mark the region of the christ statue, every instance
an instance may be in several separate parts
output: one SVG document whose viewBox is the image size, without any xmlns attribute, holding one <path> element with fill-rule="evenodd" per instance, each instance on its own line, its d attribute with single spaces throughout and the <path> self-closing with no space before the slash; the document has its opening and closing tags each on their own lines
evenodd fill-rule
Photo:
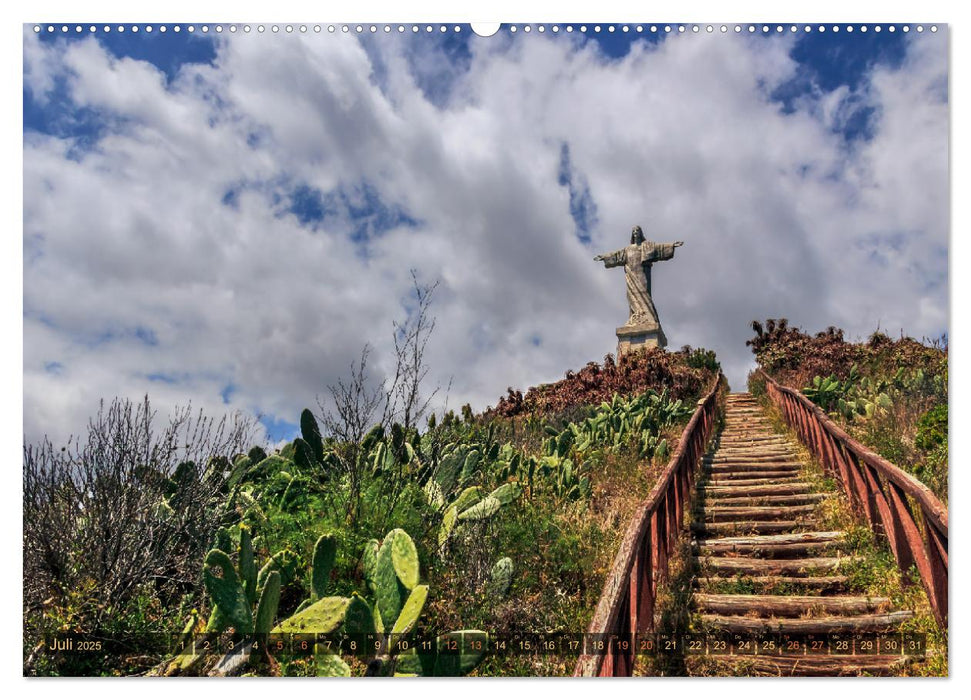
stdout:
<svg viewBox="0 0 971 700">
<path fill-rule="evenodd" d="M 659 326 L 659 318 L 651 296 L 651 267 L 654 262 L 669 260 L 674 256 L 675 248 L 683 245 L 682 240 L 671 243 L 657 243 L 645 240 L 641 226 L 633 226 L 630 245 L 617 251 L 596 256 L 595 261 L 603 261 L 607 268 L 624 266 L 626 275 L 627 297 L 629 304 L 630 315 L 625 327 L 644 326 Z"/>
</svg>

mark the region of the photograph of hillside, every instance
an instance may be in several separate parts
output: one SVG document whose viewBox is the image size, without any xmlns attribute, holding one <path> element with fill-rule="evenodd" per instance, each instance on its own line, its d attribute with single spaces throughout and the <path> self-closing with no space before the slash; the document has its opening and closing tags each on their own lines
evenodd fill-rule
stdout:
<svg viewBox="0 0 971 700">
<path fill-rule="evenodd" d="M 33 677 L 609 677 L 948 676 L 949 340 L 949 38 L 946 24 L 504 24 L 480 35 L 469 24 L 83 24 L 23 26 L 23 675 Z"/>
</svg>

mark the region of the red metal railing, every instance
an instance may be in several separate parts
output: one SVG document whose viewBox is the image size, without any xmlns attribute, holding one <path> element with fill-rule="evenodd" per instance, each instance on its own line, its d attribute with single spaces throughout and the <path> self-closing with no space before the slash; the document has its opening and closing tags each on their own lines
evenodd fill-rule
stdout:
<svg viewBox="0 0 971 700">
<path fill-rule="evenodd" d="M 799 392 L 781 385 L 760 370 L 765 379 L 768 396 L 805 445 L 831 475 L 839 481 L 856 514 L 868 523 L 875 533 L 886 537 L 900 570 L 906 575 L 915 564 L 939 627 L 946 630 L 948 611 L 948 511 L 935 495 L 914 477 L 863 446 L 835 424 L 824 411 Z"/>
<path fill-rule="evenodd" d="M 720 374 L 708 394 L 697 402 L 697 408 L 682 434 L 676 451 L 644 503 L 636 510 L 613 563 L 592 621 L 588 629 L 588 639 L 603 640 L 598 649 L 586 648 L 575 666 L 574 676 L 630 676 L 636 653 L 634 635 L 654 631 L 654 607 L 658 585 L 667 578 L 668 561 L 678 541 L 685 510 L 689 505 L 697 470 L 712 432 L 719 406 L 718 399 L 724 379 Z"/>
</svg>

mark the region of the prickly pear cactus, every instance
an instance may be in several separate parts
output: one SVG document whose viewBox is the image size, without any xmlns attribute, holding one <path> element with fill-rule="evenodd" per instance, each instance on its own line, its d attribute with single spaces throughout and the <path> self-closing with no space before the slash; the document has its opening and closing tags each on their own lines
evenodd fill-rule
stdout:
<svg viewBox="0 0 971 700">
<path fill-rule="evenodd" d="M 295 464 L 303 470 L 310 470 L 315 462 L 313 448 L 303 439 L 299 437 L 293 441 L 294 451 L 292 458 Z"/>
<path fill-rule="evenodd" d="M 323 461 L 323 446 L 321 434 L 319 427 L 312 413 L 309 409 L 304 409 L 301 414 L 300 423 L 302 438 L 311 449 L 315 461 L 319 463 Z"/>
<path fill-rule="evenodd" d="M 478 630 L 459 630 L 442 635 L 437 638 L 435 651 L 419 653 L 414 647 L 396 657 L 394 676 L 455 676 L 466 675 L 476 668 L 483 659 L 488 647 L 488 634 Z"/>
<path fill-rule="evenodd" d="M 481 455 L 478 449 L 471 449 L 466 457 L 462 468 L 460 477 L 461 481 L 466 481 L 474 475 L 481 460 Z"/>
<path fill-rule="evenodd" d="M 382 620 L 385 626 L 394 624 L 398 617 L 407 592 L 399 579 L 394 566 L 392 551 L 396 530 L 392 530 L 385 538 L 377 554 L 376 571 L 376 592 L 377 606 Z"/>
<path fill-rule="evenodd" d="M 495 515 L 502 506 L 502 502 L 495 497 L 490 495 L 475 505 L 468 509 L 458 515 L 458 520 L 481 520 L 489 518 Z"/>
<path fill-rule="evenodd" d="M 244 524 L 240 526 L 239 563 L 239 574 L 242 581 L 247 600 L 251 606 L 256 602 L 257 582 L 257 570 L 255 562 L 251 531 L 249 527 Z"/>
<path fill-rule="evenodd" d="M 229 529 L 221 526 L 216 532 L 214 549 L 217 549 L 223 552 L 233 552 L 233 547 L 232 538 Z"/>
<path fill-rule="evenodd" d="M 258 588 L 262 588 L 269 573 L 275 570 L 280 572 L 281 578 L 281 585 L 285 586 L 291 583 L 295 579 L 300 563 L 300 558 L 296 553 L 289 549 L 284 549 L 277 553 L 263 566 L 258 575 L 257 580 Z"/>
<path fill-rule="evenodd" d="M 427 598 L 429 586 L 425 585 L 420 585 L 415 587 L 406 601 L 397 620 L 391 630 L 391 634 L 406 634 L 412 630 L 420 616 Z"/>
<path fill-rule="evenodd" d="M 371 429 L 364 437 L 361 442 L 361 452 L 364 454 L 369 454 L 371 450 L 384 436 L 384 430 L 382 425 L 378 424 Z"/>
<path fill-rule="evenodd" d="M 363 576 L 372 594 L 377 594 L 377 561 L 380 545 L 377 540 L 372 539 L 365 544 L 361 562 Z"/>
<path fill-rule="evenodd" d="M 273 634 L 285 634 L 308 633 L 327 634 L 338 628 L 344 620 L 345 613 L 350 603 L 351 598 L 335 597 L 328 597 L 321 599 L 277 625 L 272 631 Z"/>
<path fill-rule="evenodd" d="M 508 505 L 518 499 L 522 494 L 522 486 L 517 482 L 510 482 L 500 486 L 492 492 L 489 496 L 498 500 L 503 506 Z"/>
<path fill-rule="evenodd" d="M 400 582 L 410 591 L 418 585 L 420 574 L 418 552 L 412 539 L 404 530 L 397 529 L 388 534 L 391 539 L 391 554 L 394 570 Z"/>
<path fill-rule="evenodd" d="M 481 488 L 477 486 L 465 488 L 459 496 L 450 506 L 460 512 L 465 510 L 472 506 L 481 500 L 483 494 Z"/>
<path fill-rule="evenodd" d="M 318 677 L 351 677 L 351 669 L 343 660 L 340 656 L 329 650 L 326 650 L 322 644 L 315 647 L 315 657 Z"/>
<path fill-rule="evenodd" d="M 268 576 L 261 592 L 254 624 L 254 630 L 257 635 L 268 634 L 272 628 L 279 604 L 281 589 L 281 579 L 278 571 L 272 571 Z"/>
<path fill-rule="evenodd" d="M 458 511 L 453 507 L 451 507 L 445 512 L 438 536 L 438 541 L 439 549 L 443 548 L 453 532 L 458 516 Z"/>
<path fill-rule="evenodd" d="M 204 569 L 204 579 L 207 590 L 215 603 L 223 619 L 239 633 L 246 634 L 253 632 L 253 621 L 250 606 L 240 580 L 229 556 L 221 550 L 215 549 L 209 552 L 205 560 Z"/>
<path fill-rule="evenodd" d="M 333 534 L 324 534 L 317 541 L 314 550 L 312 564 L 311 595 L 315 600 L 324 597 L 325 592 L 336 557 L 337 549 L 337 541 Z"/>
<path fill-rule="evenodd" d="M 433 508 L 438 509 L 442 507 L 445 502 L 442 490 L 437 481 L 433 479 L 429 479 L 424 488 L 425 495 L 428 502 Z"/>
<path fill-rule="evenodd" d="M 345 633 L 353 637 L 362 637 L 376 632 L 376 626 L 374 616 L 371 608 L 365 600 L 354 592 L 351 598 L 345 613 L 344 628 Z"/>
<path fill-rule="evenodd" d="M 496 562 L 491 571 L 490 578 L 487 588 L 487 592 L 490 596 L 498 598 L 504 597 L 508 592 L 511 585 L 514 568 L 512 558 L 505 557 Z"/>
</svg>

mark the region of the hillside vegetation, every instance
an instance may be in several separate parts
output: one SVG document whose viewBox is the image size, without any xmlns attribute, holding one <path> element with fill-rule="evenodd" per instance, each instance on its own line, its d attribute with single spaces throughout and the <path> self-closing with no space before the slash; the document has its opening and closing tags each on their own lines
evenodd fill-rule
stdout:
<svg viewBox="0 0 971 700">
<path fill-rule="evenodd" d="M 24 447 L 24 673 L 47 675 L 459 675 L 569 675 L 576 656 L 555 654 L 487 654 L 489 639 L 547 632 L 581 633 L 585 630 L 625 525 L 675 448 L 680 431 L 719 371 L 712 352 L 687 349 L 673 353 L 656 350 L 589 365 L 559 382 L 511 395 L 483 414 L 431 415 L 423 428 L 391 422 L 374 425 L 359 440 L 341 439 L 325 428 L 332 420 L 305 410 L 300 417 L 301 435 L 275 452 L 249 444 L 247 425 L 205 434 L 193 442 L 182 442 L 192 426 L 176 421 L 157 433 L 149 407 L 117 402 L 93 424 L 87 442 L 60 451 L 48 443 Z M 68 632 L 115 641 L 112 654 L 66 655 L 45 653 L 44 636 Z M 310 632 L 345 640 L 344 647 L 311 646 L 307 653 L 276 653 L 273 634 Z M 225 651 L 235 632 L 263 642 L 230 654 L 196 654 L 188 641 L 205 639 Z M 433 642 L 421 649 L 394 644 L 407 636 Z M 376 639 L 384 640 L 381 648 L 349 647 Z"/>
<path fill-rule="evenodd" d="M 843 331 L 833 327 L 812 335 L 789 325 L 785 319 L 753 322 L 754 337 L 748 343 L 762 369 L 779 382 L 800 391 L 823 409 L 854 437 L 894 464 L 916 476 L 946 504 L 948 500 L 948 351 L 946 339 L 922 343 L 906 336 L 895 340 L 877 331 L 864 342 L 853 343 L 845 341 Z M 756 372 L 749 376 L 749 389 L 754 393 L 762 392 L 762 380 Z"/>
</svg>

